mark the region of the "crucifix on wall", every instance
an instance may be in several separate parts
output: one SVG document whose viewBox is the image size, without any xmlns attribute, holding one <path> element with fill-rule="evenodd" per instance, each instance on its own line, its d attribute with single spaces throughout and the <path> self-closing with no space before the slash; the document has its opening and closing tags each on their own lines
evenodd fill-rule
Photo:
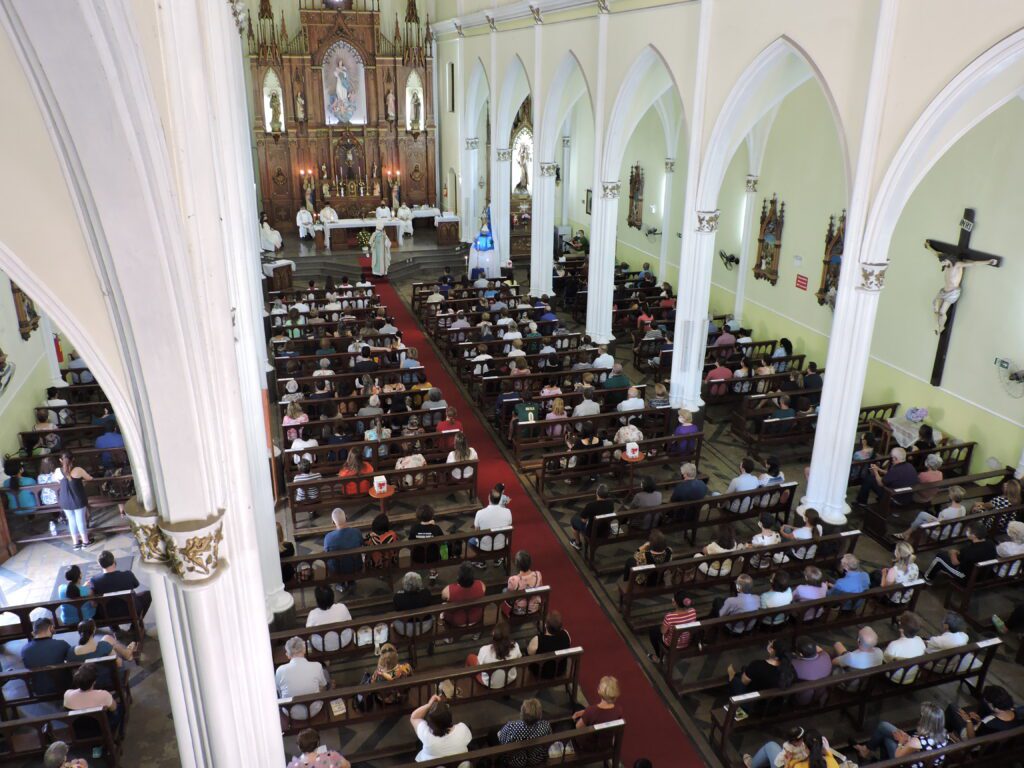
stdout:
<svg viewBox="0 0 1024 768">
<path fill-rule="evenodd" d="M 960 233 L 957 245 L 930 239 L 925 239 L 925 247 L 932 251 L 938 256 L 943 273 L 944 285 L 933 300 L 932 307 L 937 322 L 936 333 L 939 339 L 930 382 L 934 386 L 941 385 L 955 315 L 956 305 L 961 295 L 964 271 L 967 267 L 981 264 L 998 267 L 1003 263 L 1001 257 L 970 249 L 970 239 L 974 224 L 975 210 L 966 208 L 960 223 Z"/>
</svg>

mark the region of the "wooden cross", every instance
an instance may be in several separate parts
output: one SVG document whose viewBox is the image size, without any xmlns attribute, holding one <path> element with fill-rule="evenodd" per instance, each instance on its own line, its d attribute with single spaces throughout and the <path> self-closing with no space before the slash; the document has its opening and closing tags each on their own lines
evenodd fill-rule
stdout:
<svg viewBox="0 0 1024 768">
<path fill-rule="evenodd" d="M 1003 258 L 971 249 L 970 244 L 971 235 L 974 225 L 975 213 L 974 209 L 966 208 L 960 223 L 960 235 L 956 245 L 926 238 L 925 246 L 935 252 L 941 263 L 948 262 L 942 269 L 950 269 L 954 288 L 949 290 L 949 277 L 946 285 L 933 302 L 933 308 L 940 323 L 939 339 L 930 382 L 934 386 L 941 385 L 957 305 L 962 287 L 963 268 L 979 264 L 986 264 L 996 267 L 1000 267 Z"/>
</svg>

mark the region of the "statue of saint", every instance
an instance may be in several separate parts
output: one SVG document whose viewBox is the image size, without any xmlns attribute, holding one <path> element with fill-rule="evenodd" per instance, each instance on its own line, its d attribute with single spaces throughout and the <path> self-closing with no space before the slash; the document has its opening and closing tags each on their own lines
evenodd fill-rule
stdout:
<svg viewBox="0 0 1024 768">
<path fill-rule="evenodd" d="M 396 101 L 394 91 L 389 89 L 386 94 L 385 98 L 386 104 L 386 119 L 393 122 L 396 118 Z"/>
<path fill-rule="evenodd" d="M 330 195 L 330 187 L 331 189 L 330 179 L 327 172 L 326 164 L 321 164 L 320 171 L 322 197 L 326 200 Z"/>
<path fill-rule="evenodd" d="M 391 207 L 392 211 L 396 211 L 400 204 L 400 183 L 396 180 L 391 187 L 391 201 L 392 205 Z"/>
<path fill-rule="evenodd" d="M 413 91 L 411 96 L 410 115 L 410 121 L 411 127 L 415 130 L 419 130 L 421 127 L 421 101 L 418 91 Z"/>
<path fill-rule="evenodd" d="M 312 174 L 308 174 L 304 177 L 303 186 L 304 199 L 306 209 L 311 212 L 314 212 L 314 188 Z"/>
<path fill-rule="evenodd" d="M 271 111 L 270 126 L 271 132 L 278 133 L 282 131 L 281 114 L 281 100 L 280 95 L 277 91 L 273 91 L 270 95 L 269 102 Z"/>
<path fill-rule="evenodd" d="M 296 93 L 295 102 L 295 115 L 296 121 L 301 123 L 306 121 L 305 100 L 303 93 L 299 89 Z"/>
<path fill-rule="evenodd" d="M 520 171 L 520 178 L 515 188 L 515 192 L 519 194 L 527 194 L 529 191 L 529 168 L 530 156 L 529 151 L 525 143 L 521 144 L 517 159 Z"/>
</svg>

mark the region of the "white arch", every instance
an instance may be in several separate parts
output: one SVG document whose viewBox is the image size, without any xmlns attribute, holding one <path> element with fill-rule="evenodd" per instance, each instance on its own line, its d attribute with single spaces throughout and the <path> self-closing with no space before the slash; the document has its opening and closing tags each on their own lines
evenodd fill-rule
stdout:
<svg viewBox="0 0 1024 768">
<path fill-rule="evenodd" d="M 717 206 L 718 195 L 727 168 L 740 144 L 763 117 L 776 108 L 786 96 L 812 77 L 817 79 L 834 119 L 842 156 L 845 188 L 849 199 L 852 176 L 846 133 L 835 101 L 824 77 L 807 54 L 788 37 L 780 37 L 763 50 L 741 75 L 722 107 L 704 153 L 697 193 L 697 210 L 714 210 Z"/>
<path fill-rule="evenodd" d="M 496 149 L 507 148 L 511 140 L 511 132 L 514 119 L 525 98 L 531 94 L 532 90 L 525 66 L 518 54 L 514 54 L 510 62 L 503 79 L 496 110 L 495 132 L 497 143 Z"/>
<path fill-rule="evenodd" d="M 992 113 L 1021 93 L 1024 86 L 1024 30 L 1019 30 L 985 51 L 953 78 L 923 112 L 907 135 L 890 164 L 875 196 L 866 227 L 861 259 L 875 262 L 888 261 L 891 238 L 900 216 L 912 193 L 935 164 L 957 141 Z"/>
<path fill-rule="evenodd" d="M 591 116 L 593 116 L 593 102 L 589 84 L 574 52 L 569 50 L 558 67 L 552 80 L 545 107 L 542 112 L 542 120 L 537 132 L 535 143 L 537 157 L 544 162 L 555 162 L 558 143 L 562 133 L 562 128 L 578 103 L 586 97 L 585 103 L 590 107 Z"/>
<path fill-rule="evenodd" d="M 464 126 L 463 135 L 466 139 L 475 137 L 480 114 L 490 100 L 490 86 L 486 71 L 481 60 L 477 57 L 474 62 L 471 74 L 468 83 L 465 100 L 465 109 L 463 113 Z"/>
<path fill-rule="evenodd" d="M 637 125 L 649 109 L 663 98 L 667 98 L 667 102 L 678 106 L 680 116 L 678 121 L 681 125 L 685 120 L 685 115 L 676 85 L 669 69 L 660 53 L 652 46 L 647 46 L 638 56 L 622 83 L 615 101 L 608 124 L 606 141 L 602 167 L 602 181 L 610 181 L 618 179 L 625 149 Z M 674 132 L 666 127 L 666 138 Z"/>
</svg>

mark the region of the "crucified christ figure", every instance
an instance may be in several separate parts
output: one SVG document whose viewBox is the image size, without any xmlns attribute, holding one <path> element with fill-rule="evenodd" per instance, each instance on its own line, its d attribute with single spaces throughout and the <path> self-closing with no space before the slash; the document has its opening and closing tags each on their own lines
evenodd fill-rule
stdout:
<svg viewBox="0 0 1024 768">
<path fill-rule="evenodd" d="M 936 335 L 940 335 L 945 329 L 949 310 L 960 298 L 962 290 L 961 286 L 965 269 L 970 266 L 982 265 L 999 266 L 999 259 L 991 259 L 983 261 L 970 261 L 951 258 L 946 254 L 936 250 L 940 255 L 940 261 L 944 282 L 944 286 L 937 294 L 932 303 L 932 308 L 935 315 L 937 324 Z M 931 248 L 930 242 L 926 241 L 926 247 Z"/>
</svg>

